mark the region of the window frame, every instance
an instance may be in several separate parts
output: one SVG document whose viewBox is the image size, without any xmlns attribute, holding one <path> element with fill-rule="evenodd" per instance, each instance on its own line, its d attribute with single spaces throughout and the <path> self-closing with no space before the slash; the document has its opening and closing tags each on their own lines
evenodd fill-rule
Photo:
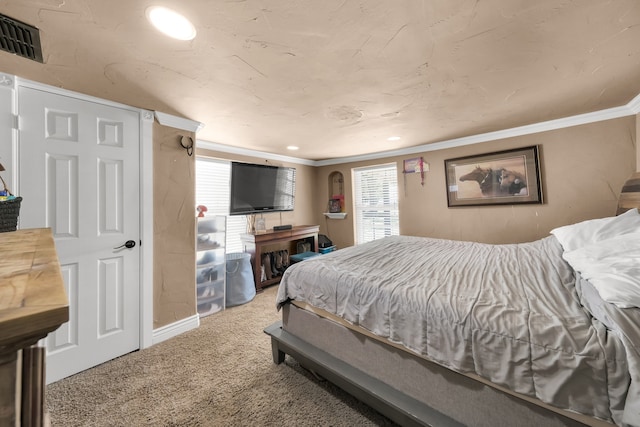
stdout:
<svg viewBox="0 0 640 427">
<path fill-rule="evenodd" d="M 226 216 L 225 245 L 225 253 L 239 252 L 243 252 L 243 245 L 239 234 L 246 233 L 247 225 L 247 217 L 244 215 L 229 215 L 229 201 L 231 170 L 231 161 L 212 158 L 204 156 L 196 156 L 195 174 L 196 188 L 195 194 L 196 202 L 196 206 L 204 204 L 207 208 L 206 216 L 222 215 Z M 215 194 L 202 188 L 207 185 L 218 188 L 219 194 Z M 201 168 L 206 165 L 212 166 L 212 170 L 206 172 Z M 214 181 L 208 185 L 207 181 Z"/>
<path fill-rule="evenodd" d="M 352 169 L 353 202 L 354 222 L 354 241 L 356 245 L 392 235 L 399 235 L 399 195 L 397 163 L 386 163 L 384 164 L 361 167 Z M 370 203 L 375 199 L 377 203 Z M 366 177 L 366 182 L 362 180 Z"/>
</svg>

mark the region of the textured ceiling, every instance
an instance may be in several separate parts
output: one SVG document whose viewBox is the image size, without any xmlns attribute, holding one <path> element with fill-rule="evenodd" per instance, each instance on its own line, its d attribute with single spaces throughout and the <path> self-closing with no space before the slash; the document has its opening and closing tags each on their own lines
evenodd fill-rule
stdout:
<svg viewBox="0 0 640 427">
<path fill-rule="evenodd" d="M 422 1 L 362 0 L 252 0 L 240 1 L 188 0 L 177 1 L 117 0 L 1 0 L 0 12 L 41 29 L 44 65 L 0 51 L 0 71 L 114 101 L 189 118 L 205 124 L 197 138 L 216 143 L 316 160 L 391 150 L 509 128 L 624 105 L 640 93 L 640 0 L 426 0 Z M 145 9 L 155 3 L 178 10 L 194 21 L 199 35 L 191 42 L 174 41 L 154 30 L 145 19 Z M 287 144 L 301 147 L 297 152 L 286 151 Z M 401 136 L 400 141 L 387 142 L 389 136 Z"/>
</svg>

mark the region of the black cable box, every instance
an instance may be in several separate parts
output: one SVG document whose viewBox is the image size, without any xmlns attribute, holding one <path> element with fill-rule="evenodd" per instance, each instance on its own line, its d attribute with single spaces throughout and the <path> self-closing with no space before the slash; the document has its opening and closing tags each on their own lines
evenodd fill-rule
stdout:
<svg viewBox="0 0 640 427">
<path fill-rule="evenodd" d="M 273 229 L 275 231 L 289 230 L 292 229 L 292 225 L 290 224 L 286 225 L 284 225 L 274 226 Z"/>
</svg>

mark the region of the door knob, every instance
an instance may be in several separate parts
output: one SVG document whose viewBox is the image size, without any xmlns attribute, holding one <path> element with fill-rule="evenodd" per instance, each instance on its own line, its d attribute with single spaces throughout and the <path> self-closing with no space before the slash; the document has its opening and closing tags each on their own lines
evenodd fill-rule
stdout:
<svg viewBox="0 0 640 427">
<path fill-rule="evenodd" d="M 124 243 L 124 244 L 114 248 L 115 249 L 119 249 L 124 247 L 128 248 L 132 248 L 135 247 L 136 244 L 135 241 L 131 240 L 129 240 Z"/>
</svg>

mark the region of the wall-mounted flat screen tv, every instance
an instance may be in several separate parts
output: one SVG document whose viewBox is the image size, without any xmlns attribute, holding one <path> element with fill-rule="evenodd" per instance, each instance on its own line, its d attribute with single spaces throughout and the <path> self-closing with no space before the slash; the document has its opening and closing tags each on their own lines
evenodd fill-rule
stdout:
<svg viewBox="0 0 640 427">
<path fill-rule="evenodd" d="M 294 208 L 296 168 L 236 162 L 231 162 L 230 215 L 246 215 L 260 213 L 287 211 L 292 211 Z"/>
</svg>

